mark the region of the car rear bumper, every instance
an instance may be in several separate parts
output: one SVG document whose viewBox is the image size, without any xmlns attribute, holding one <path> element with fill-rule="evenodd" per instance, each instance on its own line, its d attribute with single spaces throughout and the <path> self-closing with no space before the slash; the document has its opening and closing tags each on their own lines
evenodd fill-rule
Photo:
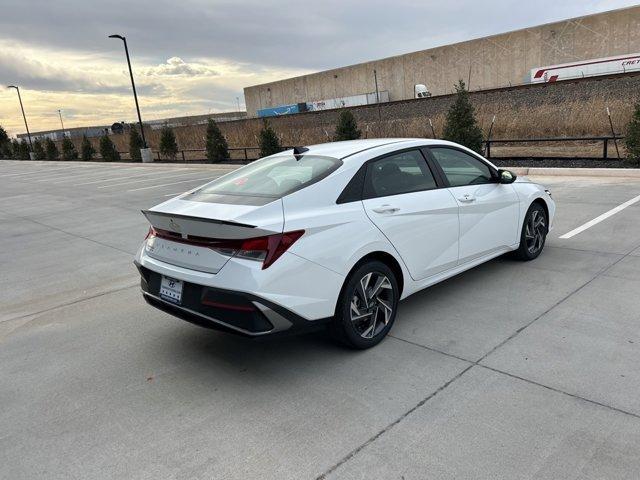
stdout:
<svg viewBox="0 0 640 480">
<path fill-rule="evenodd" d="M 159 292 L 162 275 L 147 268 L 136 261 L 135 264 L 141 275 L 141 289 L 145 300 L 148 304 L 182 319 L 201 326 L 251 337 L 258 337 L 270 335 L 300 333 L 319 329 L 330 320 L 330 317 L 312 320 L 308 320 L 291 311 L 264 298 L 248 293 L 218 288 L 184 281 L 183 296 L 180 305 L 161 298 Z"/>
</svg>

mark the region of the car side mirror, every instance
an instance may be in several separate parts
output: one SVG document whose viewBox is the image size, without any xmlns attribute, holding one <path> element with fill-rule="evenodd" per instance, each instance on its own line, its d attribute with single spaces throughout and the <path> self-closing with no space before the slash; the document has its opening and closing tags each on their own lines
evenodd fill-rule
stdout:
<svg viewBox="0 0 640 480">
<path fill-rule="evenodd" d="M 504 170 L 500 169 L 502 170 L 498 170 L 498 177 L 499 183 L 504 184 L 510 184 L 514 182 L 516 180 L 517 176 L 512 172 L 508 170 Z"/>
</svg>

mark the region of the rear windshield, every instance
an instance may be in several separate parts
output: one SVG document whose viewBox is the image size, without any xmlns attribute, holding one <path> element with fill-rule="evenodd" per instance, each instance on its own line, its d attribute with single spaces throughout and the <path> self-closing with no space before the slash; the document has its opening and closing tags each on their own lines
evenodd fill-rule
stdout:
<svg viewBox="0 0 640 480">
<path fill-rule="evenodd" d="M 220 195 L 262 197 L 272 199 L 279 198 L 317 182 L 336 170 L 343 163 L 338 159 L 330 157 L 310 155 L 303 155 L 297 160 L 292 154 L 265 158 L 254 162 L 207 184 L 192 193 L 196 195 Z"/>
</svg>

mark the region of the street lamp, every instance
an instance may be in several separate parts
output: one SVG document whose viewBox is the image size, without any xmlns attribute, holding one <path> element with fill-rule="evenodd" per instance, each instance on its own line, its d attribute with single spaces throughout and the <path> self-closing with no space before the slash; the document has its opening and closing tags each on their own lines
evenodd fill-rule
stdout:
<svg viewBox="0 0 640 480">
<path fill-rule="evenodd" d="M 22 102 L 20 93 L 19 88 L 18 86 L 10 85 L 6 88 L 12 88 L 16 90 L 18 95 L 20 105 L 28 137 L 29 142 L 30 150 L 33 151 L 31 138 L 28 126 L 27 121 Z"/>
<path fill-rule="evenodd" d="M 131 81 L 135 102 L 139 123 L 142 138 L 143 142 L 143 146 L 146 150 L 147 145 L 142 122 L 134 79 L 132 71 L 129 53 L 127 44 L 126 37 L 119 35 L 115 34 L 113 35 L 109 35 L 109 38 L 114 38 L 119 39 L 123 41 L 130 75 Z"/>
<path fill-rule="evenodd" d="M 64 126 L 62 117 L 61 112 L 61 111 L 59 108 L 58 111 L 60 119 L 63 136 L 64 136 Z"/>
</svg>

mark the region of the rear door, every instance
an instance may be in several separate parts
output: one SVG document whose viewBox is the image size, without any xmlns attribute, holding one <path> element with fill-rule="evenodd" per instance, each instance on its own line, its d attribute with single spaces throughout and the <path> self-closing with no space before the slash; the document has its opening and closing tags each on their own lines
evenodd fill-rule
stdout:
<svg viewBox="0 0 640 480">
<path fill-rule="evenodd" d="M 490 165 L 463 150 L 447 146 L 429 148 L 435 166 L 448 184 L 449 190 L 459 205 L 460 215 L 459 264 L 512 245 L 518 242 L 518 229 L 519 199 L 512 185 L 498 183 L 496 173 Z"/>
<path fill-rule="evenodd" d="M 398 252 L 413 278 L 419 280 L 451 268 L 457 264 L 458 256 L 458 205 L 446 188 L 438 188 L 434 175 L 420 150 L 412 149 L 390 154 L 367 163 L 363 196 L 363 203 L 367 215 L 389 240 Z"/>
</svg>

